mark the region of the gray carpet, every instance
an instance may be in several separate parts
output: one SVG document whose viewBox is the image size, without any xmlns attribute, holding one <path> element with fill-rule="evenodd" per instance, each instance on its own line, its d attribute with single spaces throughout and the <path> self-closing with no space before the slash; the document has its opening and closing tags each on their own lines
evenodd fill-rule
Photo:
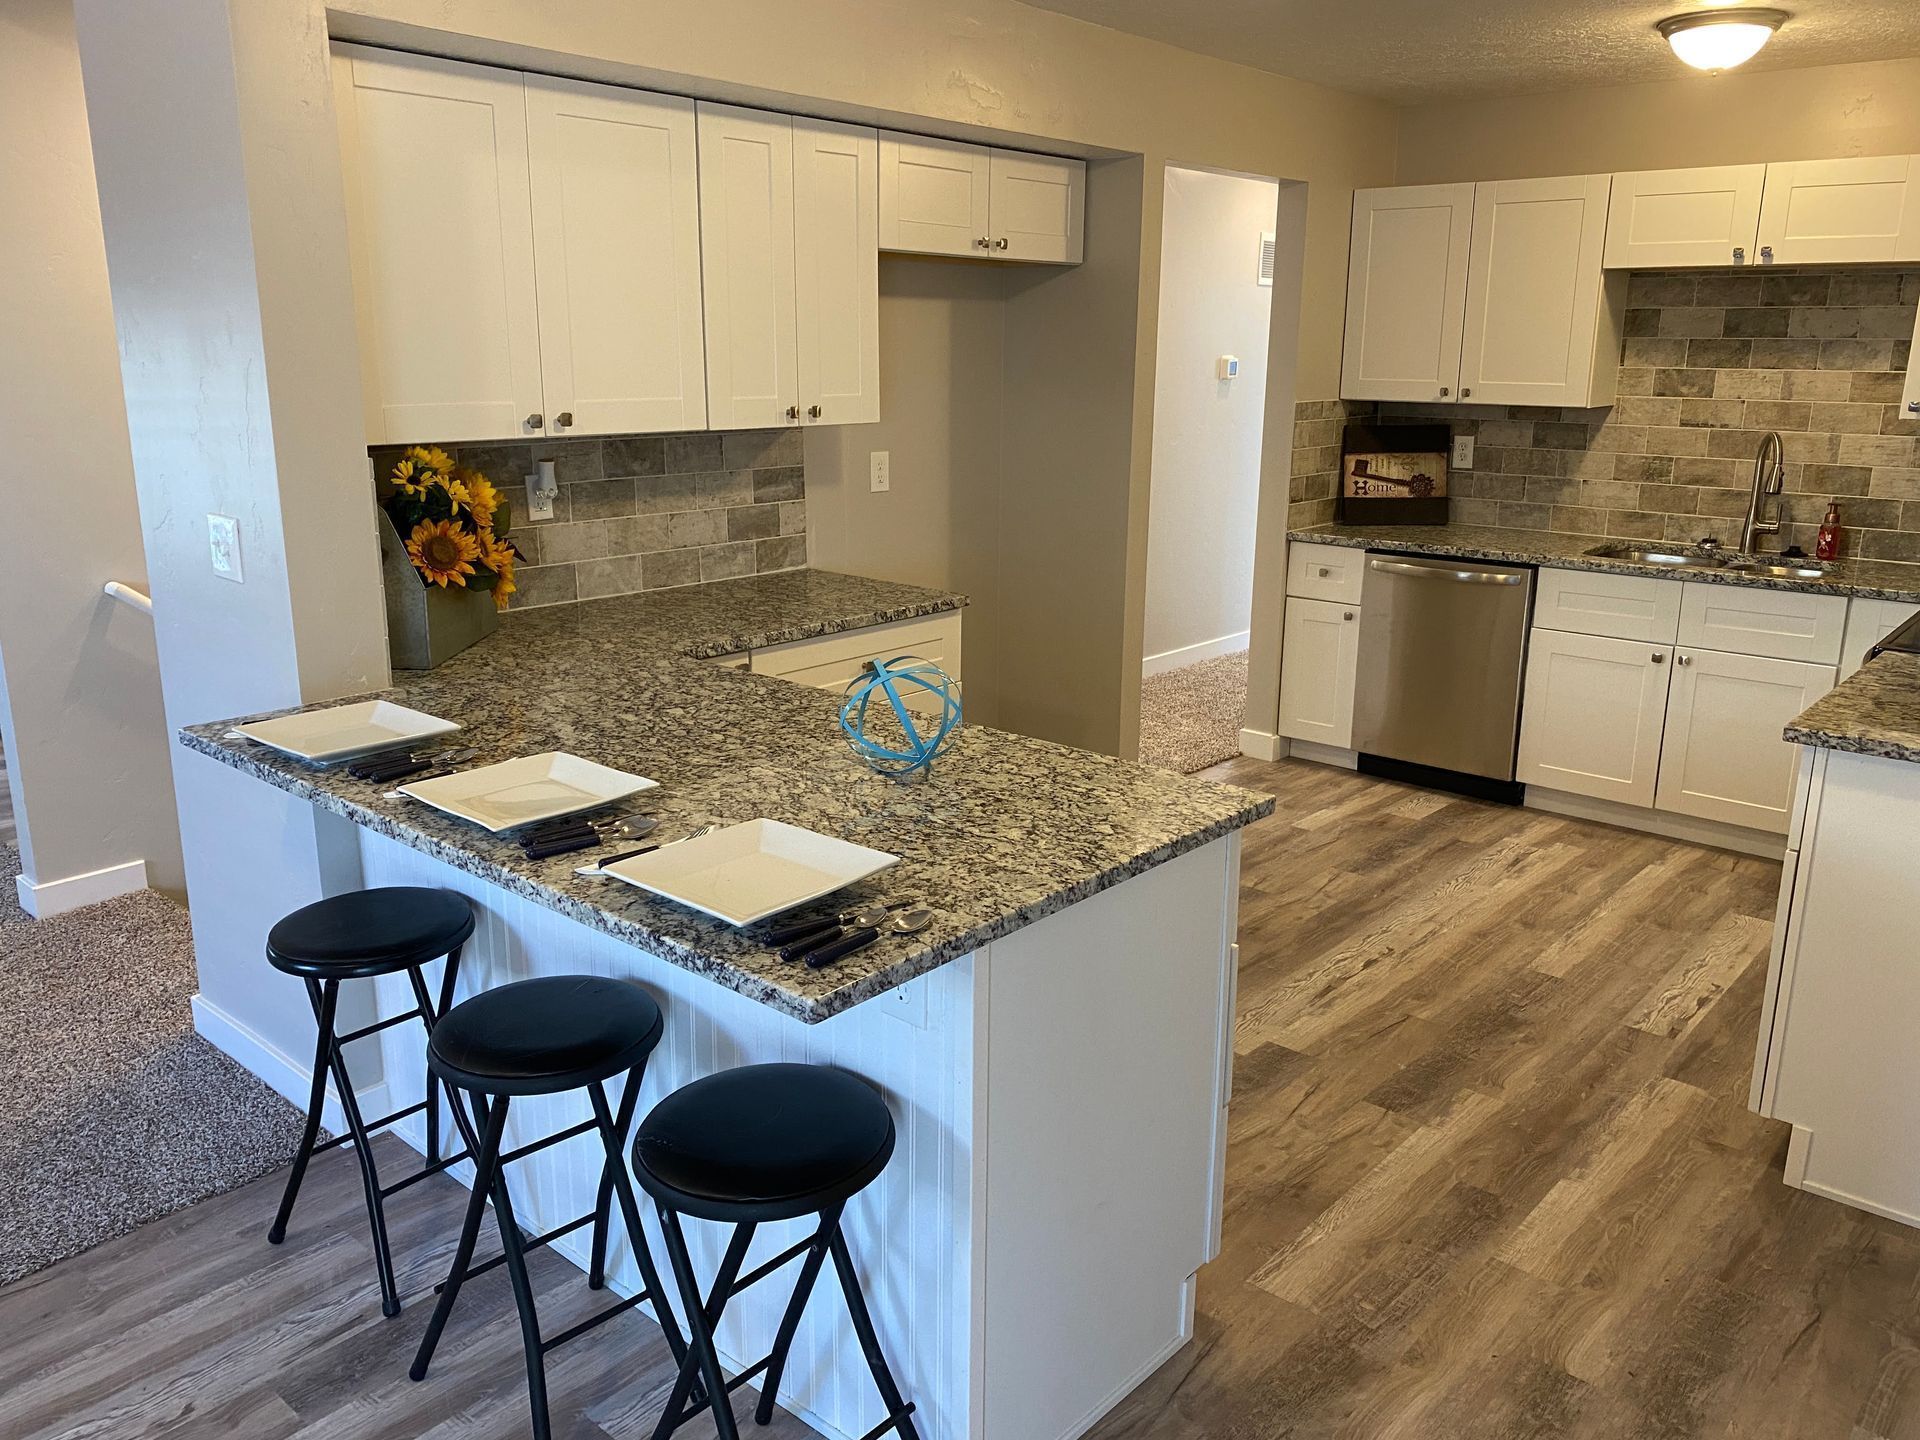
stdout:
<svg viewBox="0 0 1920 1440">
<path fill-rule="evenodd" d="M 1142 680 L 1141 763 L 1190 774 L 1239 754 L 1239 735 L 1248 692 L 1248 658 L 1245 650 L 1155 675 Z"/>
<path fill-rule="evenodd" d="M 295 1108 L 193 1033 L 189 1001 L 196 983 L 187 911 L 156 892 L 141 892 L 40 922 L 28 918 L 15 902 L 18 850 L 0 845 L 0 1218 L 0 1283 L 11 1281 L 210 1195 L 238 1186 L 291 1159 L 302 1120 Z"/>
</svg>

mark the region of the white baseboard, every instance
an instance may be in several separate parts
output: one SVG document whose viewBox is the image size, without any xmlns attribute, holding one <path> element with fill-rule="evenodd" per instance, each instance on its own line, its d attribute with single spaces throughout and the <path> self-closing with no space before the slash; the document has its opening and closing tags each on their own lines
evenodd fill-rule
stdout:
<svg viewBox="0 0 1920 1440">
<path fill-rule="evenodd" d="M 1238 632 L 1143 658 L 1142 673 L 1144 678 L 1189 665 L 1235 653 L 1248 648 L 1250 640 L 1250 631 L 1244 630 Z"/>
<path fill-rule="evenodd" d="M 32 882 L 23 874 L 17 877 L 16 885 L 20 906 L 31 916 L 44 919 L 148 888 L 144 860 L 135 860 L 56 880 Z"/>
<path fill-rule="evenodd" d="M 1785 836 L 1720 822 L 1529 785 L 1525 796 L 1525 807 L 1581 819 L 1780 861 L 1786 850 Z"/>
<path fill-rule="evenodd" d="M 1242 728 L 1239 733 L 1240 753 L 1247 757 L 1269 761 L 1276 761 L 1285 757 L 1288 752 L 1288 741 L 1279 735 L 1252 729 Z"/>
<path fill-rule="evenodd" d="M 191 1002 L 195 1029 L 198 1034 L 305 1113 L 310 1097 L 312 1073 L 308 1060 L 297 1060 L 197 992 Z M 363 1117 L 378 1118 L 392 1109 L 387 1086 L 384 1081 L 357 1090 L 357 1098 Z M 333 1086 L 329 1081 L 322 1123 L 331 1134 L 344 1134 L 348 1126 Z"/>
</svg>

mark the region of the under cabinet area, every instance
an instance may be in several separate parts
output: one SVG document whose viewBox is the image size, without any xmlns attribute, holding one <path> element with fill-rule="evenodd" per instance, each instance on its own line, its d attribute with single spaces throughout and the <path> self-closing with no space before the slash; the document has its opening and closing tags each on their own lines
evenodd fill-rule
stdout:
<svg viewBox="0 0 1920 1440">
<path fill-rule="evenodd" d="M 1849 602 L 1843 597 L 1617 575 L 1542 570 L 1529 650 L 1517 776 L 1530 786 L 1767 833 L 1786 833 L 1794 751 L 1780 736 L 1786 724 L 1834 686 Z"/>
<path fill-rule="evenodd" d="M 1289 549 L 1288 593 L 1283 624 L 1283 655 L 1277 733 L 1290 739 L 1346 751 L 1351 746 L 1360 626 L 1360 598 L 1366 552 L 1358 549 L 1295 543 Z"/>
<path fill-rule="evenodd" d="M 880 140 L 880 206 L 879 243 L 881 250 L 1039 263 L 1078 264 L 1083 259 L 1084 241 L 1085 167 L 1082 161 L 906 135 L 884 134 Z"/>
</svg>

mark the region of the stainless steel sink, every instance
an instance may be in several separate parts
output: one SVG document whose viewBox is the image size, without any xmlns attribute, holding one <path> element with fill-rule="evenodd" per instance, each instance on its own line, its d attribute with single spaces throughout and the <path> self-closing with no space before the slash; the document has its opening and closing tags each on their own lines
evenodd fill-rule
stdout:
<svg viewBox="0 0 1920 1440">
<path fill-rule="evenodd" d="M 1722 557 L 1703 554 L 1690 554 L 1685 552 L 1655 547 L 1624 544 L 1609 544 L 1591 548 L 1585 553 L 1590 556 L 1674 568 L 1720 568 L 1725 562 Z"/>
<path fill-rule="evenodd" d="M 1786 561 L 1773 557 L 1761 558 L 1728 551 L 1703 551 L 1693 552 L 1626 543 L 1613 543 L 1594 547 L 1585 552 L 1589 556 L 1678 569 L 1690 568 L 1720 570 L 1759 577 L 1793 579 L 1818 579 L 1828 574 L 1831 567 L 1812 560 Z"/>
<path fill-rule="evenodd" d="M 1747 561 L 1736 558 L 1730 558 L 1724 562 L 1724 568 L 1735 573 L 1757 575 L 1772 578 L 1817 579 L 1829 574 L 1830 567 L 1816 562 L 1790 562 L 1782 563 Z"/>
</svg>

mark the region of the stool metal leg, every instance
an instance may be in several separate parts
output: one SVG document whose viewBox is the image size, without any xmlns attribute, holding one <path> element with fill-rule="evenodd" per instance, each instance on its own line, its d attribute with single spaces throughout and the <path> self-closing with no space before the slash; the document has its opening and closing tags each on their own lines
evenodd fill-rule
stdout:
<svg viewBox="0 0 1920 1440">
<path fill-rule="evenodd" d="M 617 1194 L 645 1291 L 652 1297 L 657 1318 L 677 1364 L 685 1365 L 687 1346 L 645 1236 L 636 1199 L 626 1167 L 625 1145 L 639 1094 L 642 1068 L 629 1073 L 617 1117 L 610 1118 L 603 1086 L 597 1082 L 588 1089 L 607 1155 L 602 1181 L 602 1194 L 609 1187 Z M 594 1270 L 604 1281 L 605 1223 L 595 1231 Z"/>
<path fill-rule="evenodd" d="M 688 1315 L 691 1352 L 682 1364 L 672 1393 L 652 1439 L 664 1440 L 675 1430 L 694 1383 L 696 1366 L 710 1401 L 719 1440 L 739 1440 L 739 1432 L 731 1411 L 730 1392 L 713 1343 L 713 1333 L 729 1298 L 757 1226 L 751 1222 L 738 1223 L 715 1278 L 710 1298 L 703 1302 L 677 1213 L 663 1205 L 657 1206 L 671 1265 Z"/>
<path fill-rule="evenodd" d="M 382 1311 L 389 1319 L 401 1313 L 386 1227 L 377 1164 L 345 1063 L 343 1047 L 334 1042 L 329 1044 L 330 1064 L 362 1175 L 374 1246 L 382 1298 Z M 337 989 L 338 982 L 329 981 L 324 988 L 309 980 L 310 989 Z M 314 999 L 316 1014 L 326 1000 L 322 997 Z"/>
<path fill-rule="evenodd" d="M 451 1267 L 409 1372 L 412 1381 L 424 1380 L 438 1342 L 472 1260 L 494 1174 L 498 1168 L 505 1114 L 503 1106 L 482 1115 L 482 1132 L 477 1144 L 470 1138 L 468 1143 L 474 1154 L 476 1171 L 467 1211 Z M 456 1119 L 459 1115 L 457 1096 L 455 1102 Z"/>
<path fill-rule="evenodd" d="M 906 1440 L 918 1440 L 918 1433 L 885 1360 L 842 1232 L 836 1219 L 830 1241 L 831 1251 L 850 1316 L 873 1378 L 891 1417 L 899 1417 L 894 1421 L 898 1434 Z"/>
<path fill-rule="evenodd" d="M 462 947 L 455 947 L 446 957 L 438 1005 L 431 999 L 420 966 L 409 967 L 406 971 L 424 1027 L 430 1036 L 434 1026 L 450 1005 Z M 428 1065 L 424 1088 L 427 1159 L 430 1165 L 440 1159 L 440 1103 L 443 1095 L 459 1126 L 458 1102 L 449 1085 L 436 1077 Z M 463 1137 L 472 1153 L 472 1138 L 465 1135 L 463 1126 Z"/>
<path fill-rule="evenodd" d="M 275 1219 L 269 1229 L 267 1239 L 276 1246 L 284 1242 L 287 1226 L 312 1153 L 322 1119 L 337 999 L 337 985 L 329 984 L 323 988 L 316 1009 L 317 1036 L 309 1103 L 302 1136 Z M 314 985 L 310 980 L 307 987 L 312 991 Z"/>
<path fill-rule="evenodd" d="M 763 1379 L 755 1415 L 756 1424 L 771 1424 L 778 1388 L 793 1340 L 816 1281 L 830 1250 L 830 1236 L 838 1236 L 839 1219 L 845 1205 L 837 1205 L 822 1215 L 814 1242 L 809 1248 L 786 1311 L 781 1320 Z"/>
<path fill-rule="evenodd" d="M 523 1336 L 534 1440 L 550 1440 L 551 1432 L 544 1369 L 544 1350 L 533 1293 L 526 1267 L 523 1246 L 507 1186 L 504 1165 L 494 1165 L 492 1187 L 495 1212 Z M 490 1105 L 502 1130 L 509 1106 L 508 1096 L 496 1096 Z"/>
</svg>

